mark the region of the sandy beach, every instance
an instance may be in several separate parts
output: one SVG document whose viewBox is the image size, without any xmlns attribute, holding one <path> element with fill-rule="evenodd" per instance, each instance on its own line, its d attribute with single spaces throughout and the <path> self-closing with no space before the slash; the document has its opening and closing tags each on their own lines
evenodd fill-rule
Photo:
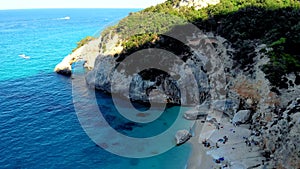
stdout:
<svg viewBox="0 0 300 169">
<path fill-rule="evenodd" d="M 192 145 L 192 150 L 191 155 L 187 164 L 187 169 L 194 169 L 205 168 L 209 168 L 214 165 L 213 160 L 210 156 L 206 155 L 206 152 L 204 148 L 201 143 L 201 141 L 199 138 L 201 129 L 202 131 L 203 124 L 200 120 L 197 120 L 194 125 L 193 132 L 194 130 L 193 137 L 187 142 Z"/>
<path fill-rule="evenodd" d="M 250 130 L 248 130 L 247 125 L 241 126 L 235 126 L 229 122 L 228 118 L 222 118 L 219 124 L 220 129 L 217 129 L 216 126 L 208 122 L 202 123 L 201 124 L 201 120 L 197 120 L 194 125 L 193 130 L 193 137 L 187 142 L 192 145 L 192 150 L 190 158 L 187 164 L 187 169 L 207 169 L 223 167 L 224 168 L 233 168 L 244 169 L 251 167 L 255 168 L 259 168 L 262 160 L 265 160 L 261 155 L 259 147 L 251 143 L 247 143 L 247 139 L 251 134 Z M 202 144 L 205 139 L 210 145 L 206 147 Z"/>
</svg>

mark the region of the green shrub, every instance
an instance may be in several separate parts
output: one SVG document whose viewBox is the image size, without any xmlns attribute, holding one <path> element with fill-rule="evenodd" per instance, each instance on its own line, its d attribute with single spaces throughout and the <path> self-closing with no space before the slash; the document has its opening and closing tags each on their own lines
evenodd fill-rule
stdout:
<svg viewBox="0 0 300 169">
<path fill-rule="evenodd" d="M 76 48 L 71 51 L 73 52 L 77 50 L 77 49 L 83 46 L 89 42 L 97 38 L 90 36 L 86 36 L 86 37 L 82 39 L 78 42 L 77 43 L 77 47 Z"/>
<path fill-rule="evenodd" d="M 119 35 L 123 41 L 122 45 L 124 48 L 122 56 L 124 58 L 128 54 L 139 49 L 156 46 L 152 43 L 154 43 L 161 48 L 168 48 L 166 42 L 157 41 L 158 37 L 177 25 L 182 25 L 188 22 L 195 24 L 199 29 L 217 34 L 225 38 L 231 42 L 236 51 L 233 58 L 236 62 L 238 66 L 242 68 L 251 66 L 255 53 L 255 49 L 257 45 L 263 43 L 273 48 L 273 52 L 265 53 L 270 57 L 271 63 L 263 68 L 268 77 L 275 86 L 281 85 L 281 77 L 285 74 L 293 72 L 299 72 L 300 51 L 297 49 L 300 45 L 300 2 L 297 0 L 286 0 L 282 1 L 266 0 L 221 0 L 219 4 L 209 6 L 198 10 L 192 7 L 187 7 L 173 8 L 179 6 L 180 0 L 167 0 L 166 2 L 158 5 L 147 8 L 139 12 L 132 13 L 127 17 L 121 20 L 117 25 L 110 27 L 103 31 L 102 36 L 105 37 L 110 33 Z"/>
</svg>

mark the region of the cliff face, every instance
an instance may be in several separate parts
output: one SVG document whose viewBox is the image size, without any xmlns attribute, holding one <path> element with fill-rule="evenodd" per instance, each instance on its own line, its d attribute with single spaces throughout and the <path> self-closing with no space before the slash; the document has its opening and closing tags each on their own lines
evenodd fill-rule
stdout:
<svg viewBox="0 0 300 169">
<path fill-rule="evenodd" d="M 300 42 L 296 31 L 299 27 L 299 11 L 290 9 L 274 11 L 267 9 L 249 7 L 232 14 L 224 15 L 219 15 L 203 21 L 201 19 L 194 22 L 199 28 L 179 26 L 167 32 L 163 36 L 158 33 L 149 41 L 144 40 L 151 36 L 136 36 L 132 39 L 126 39 L 120 30 L 128 31 L 126 25 L 111 31 L 103 37 L 100 46 L 100 52 L 95 62 L 94 68 L 86 74 L 86 81 L 90 86 L 103 91 L 145 103 L 169 103 L 187 105 L 204 105 L 223 113 L 231 120 L 234 125 L 246 125 L 249 136 L 244 140 L 249 145 L 255 145 L 255 157 L 260 156 L 259 161 L 244 163 L 245 168 L 262 166 L 266 168 L 300 168 L 300 146 L 299 142 L 300 132 L 299 98 L 300 93 L 298 61 L 294 57 L 299 57 L 299 53 L 292 49 Z M 219 1 L 189 1 L 183 0 L 171 7 L 179 8 L 183 6 L 192 7 L 198 9 L 219 3 Z M 272 26 L 273 18 L 278 15 L 281 21 Z M 158 29 L 159 25 L 145 25 L 153 28 Z M 133 46 L 128 50 L 124 44 L 129 44 Z M 136 27 L 131 21 L 127 27 Z M 190 117 L 197 118 L 193 113 Z M 214 12 L 210 8 L 208 12 Z M 288 23 L 295 26 L 287 26 Z M 143 34 L 149 34 L 146 30 Z M 246 159 L 250 159 L 251 153 Z M 287 20 L 281 19 L 286 16 Z"/>
<path fill-rule="evenodd" d="M 86 63 L 83 66 L 89 70 L 93 69 L 95 64 L 95 61 L 97 57 L 101 52 L 99 47 L 100 41 L 101 43 L 101 38 L 97 38 L 80 47 L 67 56 L 59 63 L 58 63 L 54 69 L 54 71 L 60 74 L 71 76 L 72 72 L 72 64 L 80 60 L 82 60 Z"/>
<path fill-rule="evenodd" d="M 161 64 L 161 67 L 168 67 L 170 72 L 175 73 L 171 76 L 167 76 L 163 73 L 154 78 L 144 79 L 143 74 L 128 75 L 126 65 L 121 69 L 116 67 L 123 64 L 118 57 L 103 55 L 98 56 L 95 64 L 95 68 L 87 74 L 86 79 L 87 83 L 96 88 L 110 93 L 112 92 L 117 93 L 132 100 L 147 102 L 166 102 L 187 105 L 187 104 L 198 105 L 204 103 L 221 111 L 225 114 L 237 124 L 244 123 L 248 124 L 251 134 L 247 139 L 250 144 L 254 144 L 261 148 L 259 151 L 254 147 L 258 159 L 263 159 L 263 162 L 245 162 L 246 167 L 252 167 L 256 165 L 263 166 L 280 166 L 284 168 L 299 168 L 300 152 L 299 146 L 300 128 L 299 103 L 300 87 L 296 83 L 295 75 L 289 74 L 284 77 L 290 80 L 290 84 L 287 89 L 280 89 L 280 95 L 272 90 L 272 86 L 261 68 L 271 61 L 261 50 L 270 50 L 263 44 L 257 44 L 252 54 L 253 58 L 253 62 L 249 65 L 250 69 L 241 69 L 236 66 L 236 61 L 233 56 L 234 50 L 226 39 L 211 33 L 194 32 L 183 37 L 183 41 L 191 48 L 192 54 L 185 60 L 184 64 L 177 60 L 169 60 L 168 55 L 160 55 L 156 53 L 157 62 L 151 64 Z M 139 63 L 143 63 L 152 60 L 148 55 L 139 55 Z M 240 114 L 241 111 L 247 111 L 248 115 L 243 118 Z M 135 67 L 133 63 L 125 62 L 131 66 Z M 112 81 L 115 81 L 114 86 L 112 91 Z M 137 70 L 143 70 L 138 65 Z M 164 42 L 168 40 L 163 39 L 159 40 Z M 162 61 L 167 59 L 167 63 Z M 191 73 L 187 67 L 191 68 Z M 251 147 L 248 151 L 252 151 Z M 177 87 L 184 86 L 184 88 Z"/>
</svg>

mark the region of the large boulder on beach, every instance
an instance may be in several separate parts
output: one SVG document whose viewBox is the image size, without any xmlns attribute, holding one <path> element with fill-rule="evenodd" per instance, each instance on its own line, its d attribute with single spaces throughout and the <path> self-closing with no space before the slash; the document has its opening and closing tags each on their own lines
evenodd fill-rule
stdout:
<svg viewBox="0 0 300 169">
<path fill-rule="evenodd" d="M 232 120 L 232 123 L 235 124 L 242 124 L 248 121 L 250 117 L 251 113 L 251 111 L 249 110 L 241 110 L 237 112 L 234 116 Z"/>
<path fill-rule="evenodd" d="M 209 104 L 205 103 L 203 103 L 203 104 L 195 106 L 195 107 L 191 109 L 186 111 L 183 116 L 185 119 L 190 120 L 196 120 L 207 117 L 209 109 Z"/>
<path fill-rule="evenodd" d="M 196 110 L 189 110 L 184 113 L 183 117 L 188 120 L 195 120 L 206 117 L 207 116 L 207 112 L 204 112 Z"/>
<path fill-rule="evenodd" d="M 187 141 L 192 137 L 191 133 L 187 130 L 181 130 L 177 131 L 177 132 L 175 136 L 176 141 L 176 145 L 180 145 L 185 143 Z"/>
<path fill-rule="evenodd" d="M 212 102 L 212 106 L 213 110 L 214 110 L 225 113 L 226 114 L 230 117 L 233 117 L 233 115 L 236 111 L 238 109 L 238 105 L 237 101 L 228 99 L 223 99 L 225 100 L 216 100 Z"/>
</svg>

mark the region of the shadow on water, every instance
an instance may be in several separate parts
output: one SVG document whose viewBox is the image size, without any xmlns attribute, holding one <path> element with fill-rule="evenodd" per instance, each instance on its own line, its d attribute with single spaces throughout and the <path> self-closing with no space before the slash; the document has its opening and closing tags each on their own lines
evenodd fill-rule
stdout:
<svg viewBox="0 0 300 169">
<path fill-rule="evenodd" d="M 99 91 L 96 91 L 96 95 L 98 106 L 109 125 L 119 132 L 128 136 L 134 137 L 143 138 L 154 136 L 159 134 L 165 131 L 173 124 L 177 117 L 179 113 L 180 107 L 178 106 L 174 106 L 168 105 L 160 117 L 153 121 L 149 123 L 141 123 L 133 122 L 127 119 L 120 114 L 114 105 L 111 95 L 103 93 Z M 137 109 L 142 112 L 148 109 L 148 107 L 141 103 L 135 102 L 131 102 Z M 130 109 L 125 109 L 129 106 L 125 104 L 121 105 L 120 106 L 130 113 Z M 121 97 L 116 99 L 122 99 Z M 121 101 L 118 103 L 122 103 Z"/>
</svg>

